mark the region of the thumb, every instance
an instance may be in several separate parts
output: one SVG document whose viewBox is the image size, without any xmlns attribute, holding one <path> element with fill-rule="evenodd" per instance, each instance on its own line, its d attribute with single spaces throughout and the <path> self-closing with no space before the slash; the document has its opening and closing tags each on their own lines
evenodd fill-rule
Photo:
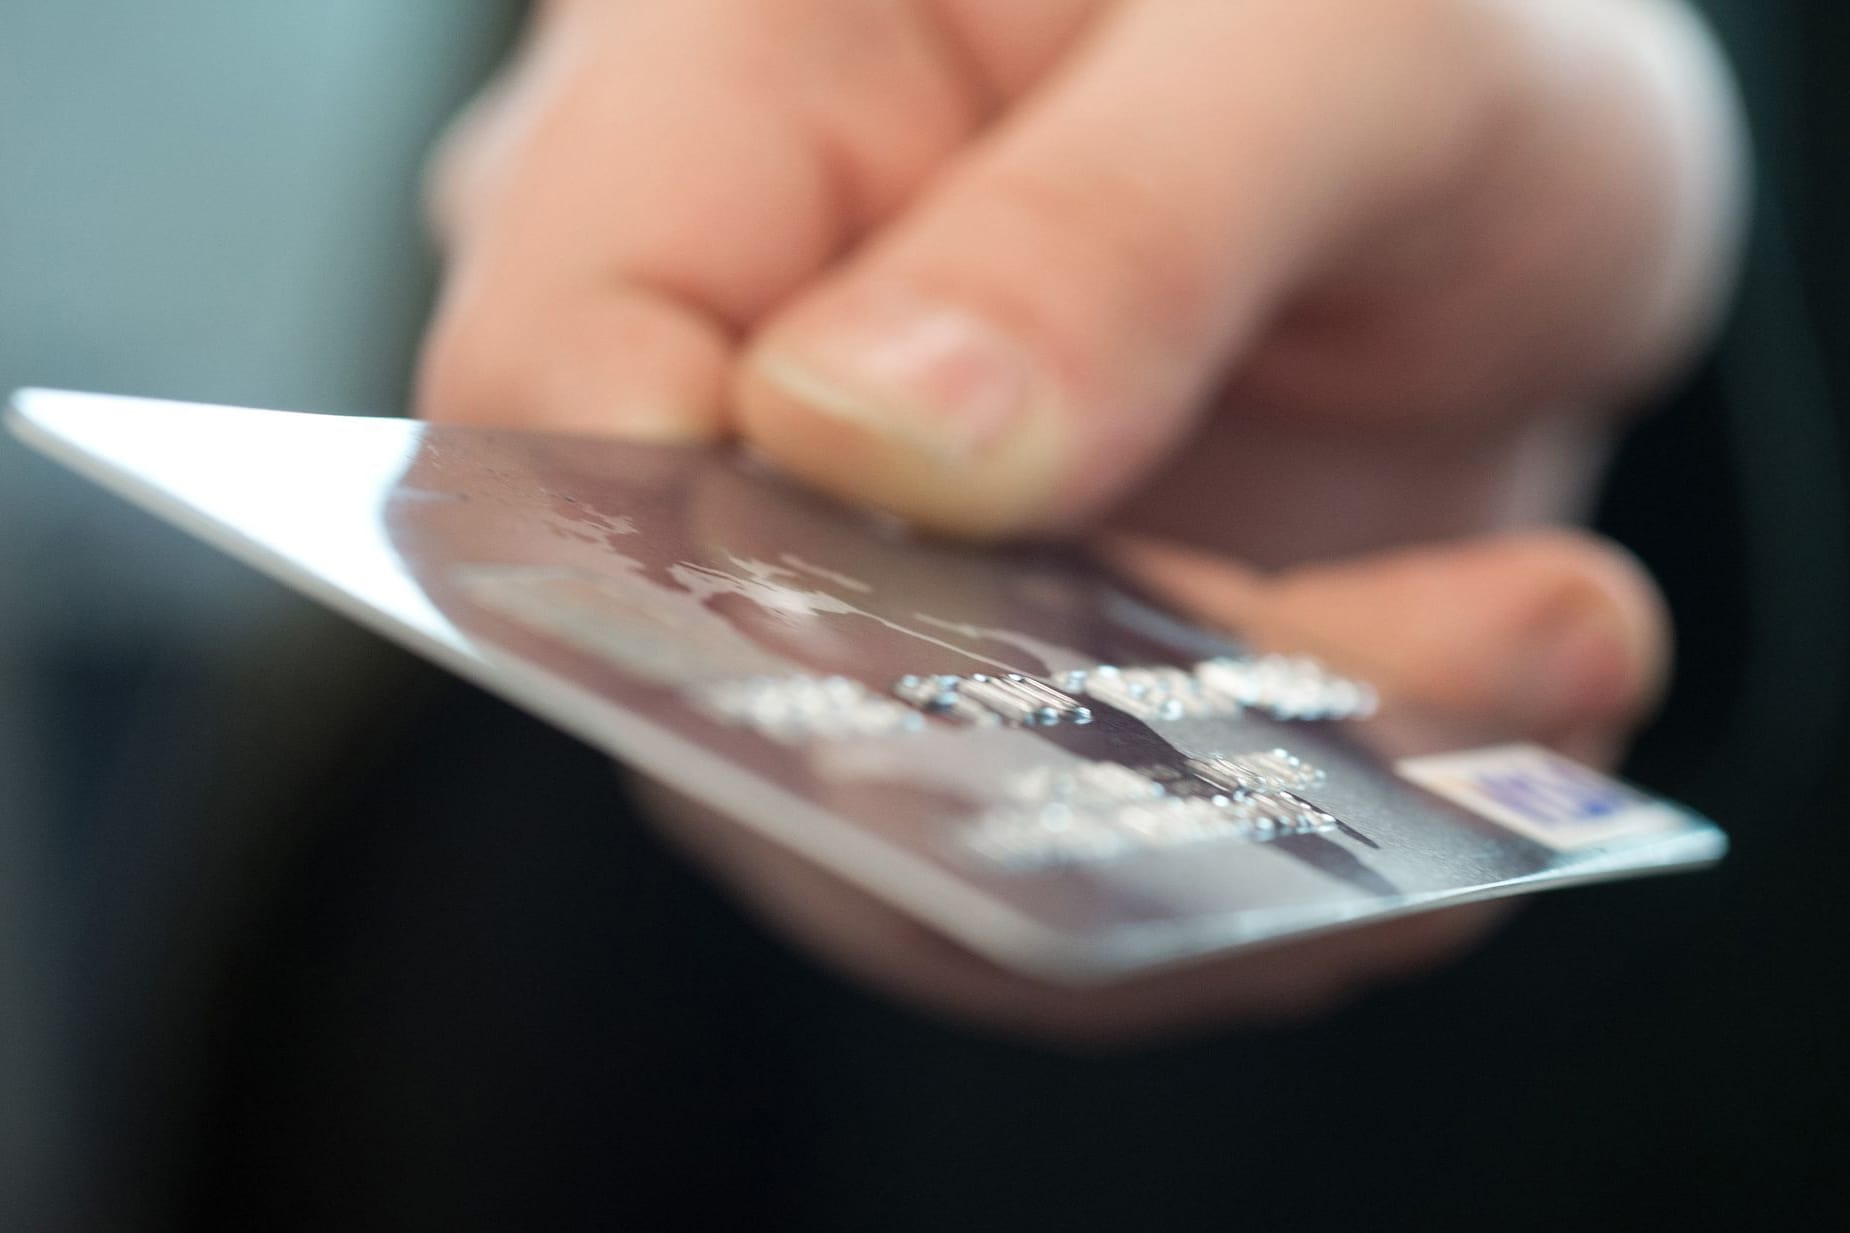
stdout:
<svg viewBox="0 0 1850 1233">
<path fill-rule="evenodd" d="M 1202 617 L 1227 625 L 1261 648 L 1308 652 L 1375 685 L 1381 696 L 1379 735 L 1395 754 L 1519 739 L 1537 741 L 1594 764 L 1614 762 L 1630 733 L 1656 703 L 1664 686 L 1670 647 L 1669 621 L 1654 586 L 1629 554 L 1592 536 L 1563 530 L 1496 536 L 1457 545 L 1418 548 L 1263 577 L 1218 558 L 1148 540 L 1116 540 L 1110 550 L 1121 566 Z"/>
<path fill-rule="evenodd" d="M 937 185 L 853 260 L 788 305 L 760 333 L 741 370 L 738 404 L 743 434 L 791 471 L 837 494 L 959 533 L 1005 534 L 1073 520 L 1125 492 L 1178 440 L 1230 361 L 1263 325 L 1284 293 L 1361 224 L 1422 188 L 1458 153 L 1473 73 L 1423 74 L 1415 66 L 1463 62 L 1467 33 L 1400 16 L 1409 6 L 1340 6 L 1344 21 L 1331 20 L 1331 6 L 1275 1 L 1235 5 L 1130 4 L 1111 11 L 1067 64 L 942 176 Z"/>
</svg>

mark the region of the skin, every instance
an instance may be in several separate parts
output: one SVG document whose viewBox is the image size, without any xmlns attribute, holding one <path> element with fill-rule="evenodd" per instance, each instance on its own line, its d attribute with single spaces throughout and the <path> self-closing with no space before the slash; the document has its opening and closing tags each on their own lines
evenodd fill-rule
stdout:
<svg viewBox="0 0 1850 1233">
<path fill-rule="evenodd" d="M 1408 747 L 1521 737 L 1608 761 L 1659 695 L 1670 636 L 1659 600 L 1638 566 L 1615 547 L 1562 527 L 1581 514 L 1613 426 L 1700 341 L 1725 290 L 1735 251 L 1743 161 L 1733 93 L 1699 24 L 1668 0 L 580 0 L 537 6 L 527 37 L 501 77 L 458 123 L 435 163 L 432 198 L 448 269 L 419 374 L 421 410 L 431 418 L 669 440 L 737 439 L 822 489 L 955 535 L 1103 534 L 1119 561 L 1204 618 L 1376 678 L 1388 703 L 1384 741 Z M 1438 913 L 1105 991 L 1054 990 L 999 973 L 730 829 L 671 808 L 668 825 L 775 923 L 870 981 L 928 1005 L 1018 1032 L 1089 1042 L 1307 1010 L 1455 953 L 1487 926 L 1486 911 Z"/>
</svg>

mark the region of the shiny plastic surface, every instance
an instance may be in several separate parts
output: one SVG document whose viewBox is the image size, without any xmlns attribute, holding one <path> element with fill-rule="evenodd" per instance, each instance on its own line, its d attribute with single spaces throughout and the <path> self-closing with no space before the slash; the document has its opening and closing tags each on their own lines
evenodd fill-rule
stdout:
<svg viewBox="0 0 1850 1233">
<path fill-rule="evenodd" d="M 109 488 L 865 887 L 995 961 L 1052 979 L 1090 982 L 1178 960 L 1426 907 L 1710 862 L 1726 848 L 1720 832 L 1700 817 L 1595 776 L 1572 844 L 1553 845 L 1497 819 L 1428 774 L 1424 787 L 1367 750 L 1369 722 L 1281 721 L 1250 707 L 1164 717 L 1084 697 L 1085 722 L 987 722 L 914 708 L 893 693 L 903 677 L 1022 678 L 1053 689 L 1105 664 L 1188 668 L 1244 649 L 1169 616 L 1076 555 L 1048 549 L 995 553 L 915 540 L 887 523 L 830 505 L 732 454 L 418 424 L 26 390 L 15 398 L 13 426 L 27 440 Z M 1250 752 L 1286 750 L 1322 775 L 1301 794 L 1328 822 L 1290 833 L 1189 829 L 1188 818 L 1226 819 L 1238 803 L 1201 786 L 1198 770 Z M 1121 842 L 1082 859 L 1010 863 L 980 841 L 999 821 L 1058 834 L 1076 818 L 1107 821 Z M 1186 779 L 1203 805 L 1135 814 L 1140 779 L 1169 801 Z"/>
</svg>

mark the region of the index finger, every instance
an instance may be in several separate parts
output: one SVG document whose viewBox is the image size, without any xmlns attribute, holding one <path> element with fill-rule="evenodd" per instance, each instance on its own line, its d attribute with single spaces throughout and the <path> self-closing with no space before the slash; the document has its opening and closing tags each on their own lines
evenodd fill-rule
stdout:
<svg viewBox="0 0 1850 1233">
<path fill-rule="evenodd" d="M 845 59 L 832 17 L 839 4 L 743 5 L 717 0 L 609 4 L 566 2 L 545 6 L 515 68 L 466 135 L 468 161 L 448 203 L 447 274 L 419 373 L 419 410 L 433 418 L 674 439 L 713 436 L 726 428 L 726 383 L 736 337 L 839 253 L 869 210 L 882 209 L 879 191 L 903 178 L 853 146 L 852 109 L 821 106 L 814 92 L 867 90 L 867 76 L 816 61 Z M 886 151 L 887 160 L 917 161 L 965 122 L 952 101 L 896 89 L 889 78 L 878 92 L 910 107 L 913 146 Z M 896 18 L 860 21 L 870 59 L 904 81 L 926 78 Z"/>
</svg>

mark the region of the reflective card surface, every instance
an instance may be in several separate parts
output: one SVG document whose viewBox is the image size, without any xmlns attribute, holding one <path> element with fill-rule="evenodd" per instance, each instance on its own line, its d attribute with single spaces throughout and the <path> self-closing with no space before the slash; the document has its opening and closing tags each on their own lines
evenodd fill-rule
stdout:
<svg viewBox="0 0 1850 1233">
<path fill-rule="evenodd" d="M 1436 905 L 1713 862 L 1726 848 L 1722 833 L 1690 812 L 1537 748 L 1511 746 L 1387 762 L 1368 751 L 1373 692 L 1306 659 L 1259 654 L 1174 618 L 1078 555 L 1062 550 L 981 551 L 930 542 L 802 491 L 732 453 L 29 390 L 15 397 L 13 426 L 25 439 L 109 488 L 822 865 L 1000 963 L 1050 979 L 1079 982 Z"/>
</svg>

